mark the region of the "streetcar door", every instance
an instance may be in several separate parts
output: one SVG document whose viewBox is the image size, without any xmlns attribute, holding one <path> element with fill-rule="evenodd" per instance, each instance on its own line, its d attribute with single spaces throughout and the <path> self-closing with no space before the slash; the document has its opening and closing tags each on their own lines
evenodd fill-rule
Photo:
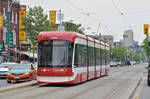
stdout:
<svg viewBox="0 0 150 99">
<path fill-rule="evenodd" d="M 102 45 L 100 43 L 100 77 L 102 75 L 102 71 L 103 59 L 103 54 L 102 56 L 103 52 Z"/>
<path fill-rule="evenodd" d="M 95 69 L 94 73 L 94 77 L 96 77 L 97 72 L 96 74 L 96 64 L 97 62 L 96 57 L 97 59 L 96 54 L 99 54 L 97 53 L 96 52 L 96 48 L 95 39 L 94 41 L 94 71 Z"/>
<path fill-rule="evenodd" d="M 87 40 L 85 41 L 87 41 L 86 45 L 87 51 L 86 50 L 87 54 L 87 81 L 89 78 L 89 55 L 88 42 L 88 37 L 87 35 Z"/>
</svg>

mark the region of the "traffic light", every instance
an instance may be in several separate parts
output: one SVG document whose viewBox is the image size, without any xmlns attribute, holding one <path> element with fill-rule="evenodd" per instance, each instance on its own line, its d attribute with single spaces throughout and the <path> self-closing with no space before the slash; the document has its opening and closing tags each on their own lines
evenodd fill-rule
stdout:
<svg viewBox="0 0 150 99">
<path fill-rule="evenodd" d="M 144 24 L 144 33 L 145 35 L 149 35 L 149 25 L 148 24 Z"/>
</svg>

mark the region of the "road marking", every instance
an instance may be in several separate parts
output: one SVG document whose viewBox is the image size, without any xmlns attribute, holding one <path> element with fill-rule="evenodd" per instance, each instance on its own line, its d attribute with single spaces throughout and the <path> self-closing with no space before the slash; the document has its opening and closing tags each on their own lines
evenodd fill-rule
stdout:
<svg viewBox="0 0 150 99">
<path fill-rule="evenodd" d="M 135 99 L 139 99 L 140 95 L 141 95 L 144 84 L 144 83 L 143 79 L 141 83 L 139 86 Z"/>
</svg>

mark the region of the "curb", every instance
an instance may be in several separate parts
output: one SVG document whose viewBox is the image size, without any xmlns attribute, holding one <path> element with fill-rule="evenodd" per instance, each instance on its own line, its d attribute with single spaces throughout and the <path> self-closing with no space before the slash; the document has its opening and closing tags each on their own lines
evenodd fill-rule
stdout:
<svg viewBox="0 0 150 99">
<path fill-rule="evenodd" d="M 139 87 L 142 81 L 142 79 L 140 79 L 137 84 L 132 93 L 131 94 L 128 99 L 133 99 L 134 95 L 135 95 L 136 91 Z"/>
<path fill-rule="evenodd" d="M 27 82 L 19 84 L 12 85 L 2 88 L 0 88 L 0 93 L 3 93 L 4 92 L 13 90 L 22 88 L 30 86 L 33 86 L 38 84 L 37 81 L 29 81 L 31 82 Z"/>
</svg>

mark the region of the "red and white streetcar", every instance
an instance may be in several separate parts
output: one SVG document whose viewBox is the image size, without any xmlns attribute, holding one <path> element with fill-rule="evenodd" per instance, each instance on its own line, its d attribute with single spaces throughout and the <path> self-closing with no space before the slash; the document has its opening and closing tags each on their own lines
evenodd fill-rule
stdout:
<svg viewBox="0 0 150 99">
<path fill-rule="evenodd" d="M 74 32 L 67 32 L 63 31 L 65 32 L 41 32 L 38 37 L 38 60 L 37 79 L 38 83 L 57 83 L 74 84 L 86 81 L 92 79 L 97 78 L 101 76 L 108 75 L 109 63 L 109 48 L 110 50 L 109 45 L 101 41 L 95 40 L 87 36 Z"/>
</svg>

